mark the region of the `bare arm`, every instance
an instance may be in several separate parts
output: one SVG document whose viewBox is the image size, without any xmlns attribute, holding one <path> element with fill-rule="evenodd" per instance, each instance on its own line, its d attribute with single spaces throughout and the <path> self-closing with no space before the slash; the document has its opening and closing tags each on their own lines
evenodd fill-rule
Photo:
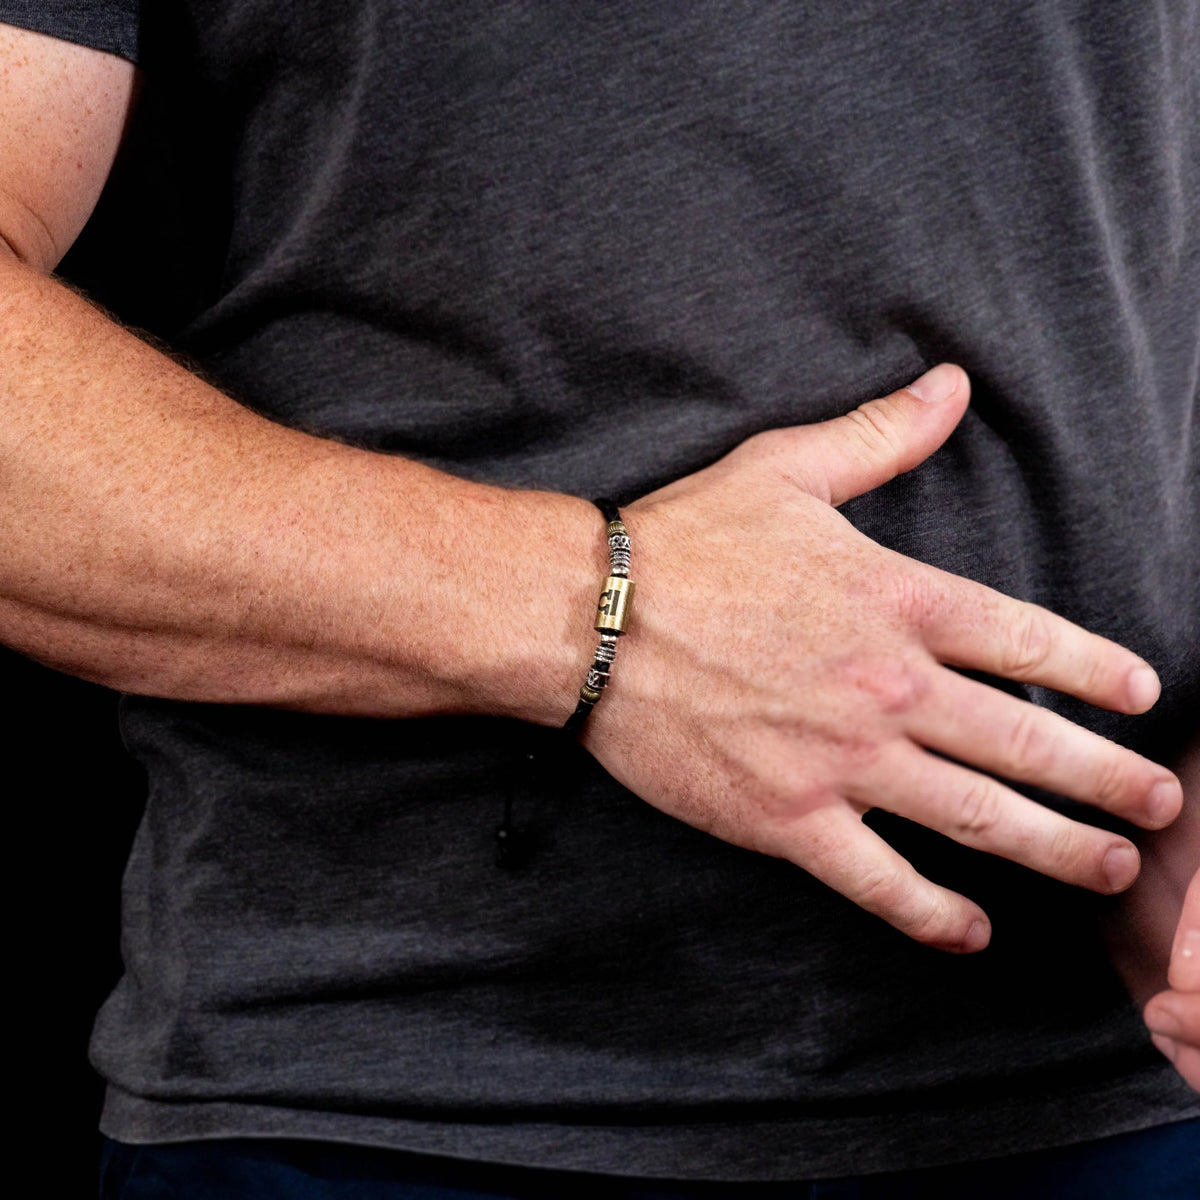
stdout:
<svg viewBox="0 0 1200 1200">
<path fill-rule="evenodd" d="M 0 300 L 0 539 L 0 632 L 6 642 L 56 666 L 117 688 L 189 699 L 249 702 L 388 716 L 437 711 L 488 711 L 546 720 L 567 708 L 587 659 L 588 611 L 601 561 L 591 509 L 575 499 L 476 487 L 411 463 L 298 434 L 257 417 L 114 324 L 45 274 L 69 246 L 93 207 L 116 152 L 136 81 L 130 63 L 48 38 L 0 27 Z M 520 595 L 522 618 L 538 637 L 514 637 L 503 596 Z M 553 574 L 542 570 L 543 554 L 562 561 Z"/>
<path fill-rule="evenodd" d="M 589 506 L 571 498 L 478 487 L 406 461 L 295 433 L 250 413 L 106 319 L 60 285 L 11 260 L 0 263 L 0 397 L 5 411 L 0 433 L 0 623 L 5 641 L 53 665 L 124 690 L 201 700 L 249 702 L 383 716 L 483 710 L 545 720 L 565 709 L 586 665 L 590 596 L 600 572 L 595 521 Z M 534 637 L 512 637 L 513 594 Z M 554 572 L 543 570 L 542 555 L 562 562 Z"/>
<path fill-rule="evenodd" d="M 48 271 L 57 264 L 85 224 L 109 174 L 132 104 L 137 82 L 133 66 L 122 59 L 0 24 L 0 177 L 0 234 L 14 256 Z"/>
<path fill-rule="evenodd" d="M 39 63 L 39 39 L 14 35 L 30 70 L 8 74 L 0 99 L 23 134 L 2 161 L 0 226 L 12 248 L 0 261 L 0 637 L 36 657 L 119 688 L 160 695 L 386 716 L 489 711 L 553 725 L 565 719 L 591 653 L 590 617 L 604 562 L 601 521 L 588 504 L 566 496 L 500 490 L 287 430 L 251 414 L 105 318 L 44 274 L 90 207 L 109 166 L 133 79 L 110 64 L 67 71 L 60 86 L 75 93 L 50 123 L 25 119 L 55 58 Z M 986 915 L 971 901 L 925 880 L 859 820 L 875 804 L 1061 879 L 1107 892 L 1129 885 L 1138 855 L 1127 839 L 1071 821 L 1014 794 L 990 774 L 1036 783 L 1157 828 L 1178 812 L 1180 786 L 1170 773 L 1055 716 L 946 669 L 949 663 L 1053 687 L 1123 712 L 1144 711 L 1158 695 L 1154 672 L 1132 654 L 1044 611 L 882 549 L 841 519 L 835 506 L 915 466 L 942 444 L 963 414 L 970 390 L 962 371 L 944 365 L 915 385 L 827 423 L 760 434 L 712 466 L 628 507 L 642 601 L 619 663 L 616 683 L 590 722 L 586 744 L 615 777 L 660 809 L 735 843 L 791 860 L 923 942 L 961 951 L 982 948 L 990 935 Z M 29 165 L 52 142 L 95 156 L 76 172 L 44 179 Z M 115 95 L 85 139 L 67 126 L 110 83 Z M 703 589 L 716 563 L 737 587 L 717 600 Z"/>
</svg>

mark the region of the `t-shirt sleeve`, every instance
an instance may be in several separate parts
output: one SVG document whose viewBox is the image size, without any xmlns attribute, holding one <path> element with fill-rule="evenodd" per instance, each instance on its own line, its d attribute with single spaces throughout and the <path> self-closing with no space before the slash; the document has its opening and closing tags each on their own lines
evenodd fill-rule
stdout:
<svg viewBox="0 0 1200 1200">
<path fill-rule="evenodd" d="M 42 33 L 113 54 L 137 62 L 138 54 L 140 0 L 0 0 L 0 22 Z"/>
</svg>

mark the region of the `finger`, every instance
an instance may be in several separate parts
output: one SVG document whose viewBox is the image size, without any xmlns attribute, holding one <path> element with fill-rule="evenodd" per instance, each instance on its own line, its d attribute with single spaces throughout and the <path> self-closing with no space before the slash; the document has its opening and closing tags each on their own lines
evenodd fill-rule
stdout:
<svg viewBox="0 0 1200 1200">
<path fill-rule="evenodd" d="M 1182 787 L 1169 770 L 1055 714 L 981 683 L 945 670 L 910 715 L 906 732 L 920 744 L 1007 779 L 1031 784 L 1096 806 L 1150 829 L 1161 828 L 1175 819 L 1182 805 Z"/>
<path fill-rule="evenodd" d="M 961 419 L 969 398 L 969 380 L 961 368 L 941 363 L 910 385 L 881 399 L 873 400 L 838 418 L 793 429 L 797 473 L 805 489 L 834 506 L 873 489 L 920 464 L 942 444 Z"/>
<path fill-rule="evenodd" d="M 1144 1011 L 1145 1023 L 1152 1033 L 1164 1038 L 1168 1038 L 1182 1046 L 1200 1047 L 1200 993 L 1183 993 L 1172 990 L 1157 994 L 1147 1004 Z"/>
<path fill-rule="evenodd" d="M 990 922 L 981 908 L 969 899 L 931 882 L 862 822 L 860 817 L 849 808 L 826 808 L 797 824 L 791 844 L 783 847 L 784 856 L 805 869 L 844 896 L 919 942 L 951 952 L 970 953 L 985 948 L 990 938 Z"/>
<path fill-rule="evenodd" d="M 1192 1088 L 1200 1090 L 1200 1048 L 1182 1044 L 1172 1039 L 1153 1033 L 1152 1040 L 1161 1053 L 1170 1060 L 1178 1072 Z"/>
<path fill-rule="evenodd" d="M 1168 975 L 1168 981 L 1172 989 L 1187 993 L 1200 993 L 1200 872 L 1197 872 L 1189 885 L 1174 940 Z"/>
<path fill-rule="evenodd" d="M 1062 881 L 1106 894 L 1125 890 L 1135 879 L 1141 862 L 1136 848 L 1127 839 L 1068 818 L 1009 789 L 992 778 L 925 753 L 912 744 L 898 744 L 855 784 L 854 800 L 884 808 L 944 834 L 967 846 L 1000 856 Z"/>
<path fill-rule="evenodd" d="M 1091 633 L 1037 605 L 1025 603 L 966 579 L 930 569 L 936 580 L 927 576 L 927 586 L 938 594 L 936 600 L 922 607 L 922 626 L 927 649 L 944 664 L 984 671 L 1004 678 L 1054 689 L 1111 710 L 1132 713 L 1144 712 L 1154 705 L 1161 689 L 1156 673 L 1143 659 L 1118 644 Z"/>
</svg>

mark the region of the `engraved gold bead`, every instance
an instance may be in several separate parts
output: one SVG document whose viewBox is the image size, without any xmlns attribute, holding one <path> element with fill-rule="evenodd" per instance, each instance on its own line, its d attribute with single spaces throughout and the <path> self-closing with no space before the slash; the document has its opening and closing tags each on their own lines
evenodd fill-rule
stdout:
<svg viewBox="0 0 1200 1200">
<path fill-rule="evenodd" d="M 602 592 L 597 605 L 597 615 L 594 629 L 601 632 L 623 633 L 627 627 L 635 585 L 629 578 L 610 576 L 605 579 Z"/>
</svg>

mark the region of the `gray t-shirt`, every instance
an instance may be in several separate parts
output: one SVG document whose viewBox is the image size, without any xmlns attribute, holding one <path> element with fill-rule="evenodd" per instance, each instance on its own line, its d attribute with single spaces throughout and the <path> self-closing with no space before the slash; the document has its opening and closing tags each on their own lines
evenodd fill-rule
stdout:
<svg viewBox="0 0 1200 1200">
<path fill-rule="evenodd" d="M 1033 699 L 1156 758 L 1177 753 L 1200 712 L 1200 488 L 1194 419 L 1200 363 L 1200 17 L 1195 6 L 1031 0 L 998 5 L 862 0 L 850 4 L 554 3 L 200 0 L 145 7 L 79 0 L 62 8 L 0 0 L 0 17 L 140 56 L 147 87 L 125 164 L 68 267 L 120 313 L 166 337 L 234 395 L 278 420 L 500 483 L 630 498 L 708 463 L 759 429 L 829 418 L 947 358 L 971 372 L 975 403 L 946 446 L 914 472 L 845 507 L 846 516 L 883 545 L 1046 606 L 1143 654 L 1162 674 L 1165 697 L 1151 716 L 1126 719 L 1035 690 Z M 321 1137 L 514 1162 L 695 1179 L 785 1179 L 908 1167 L 1087 1139 L 1200 1113 L 1196 1099 L 1158 1057 L 1108 965 L 1096 925 L 1106 903 L 883 814 L 870 818 L 925 873 L 982 901 L 996 930 L 986 953 L 962 959 L 917 946 L 791 866 L 728 846 L 667 818 L 624 791 L 580 751 L 551 785 L 531 786 L 525 755 L 544 751 L 546 732 L 482 718 L 376 722 L 128 698 L 125 737 L 150 770 L 150 800 L 126 878 L 125 976 L 99 1017 L 92 1051 L 110 1086 L 104 1129 L 128 1142 L 258 1134 Z M 510 789 L 533 853 L 521 870 L 497 869 L 492 839 Z"/>
</svg>

